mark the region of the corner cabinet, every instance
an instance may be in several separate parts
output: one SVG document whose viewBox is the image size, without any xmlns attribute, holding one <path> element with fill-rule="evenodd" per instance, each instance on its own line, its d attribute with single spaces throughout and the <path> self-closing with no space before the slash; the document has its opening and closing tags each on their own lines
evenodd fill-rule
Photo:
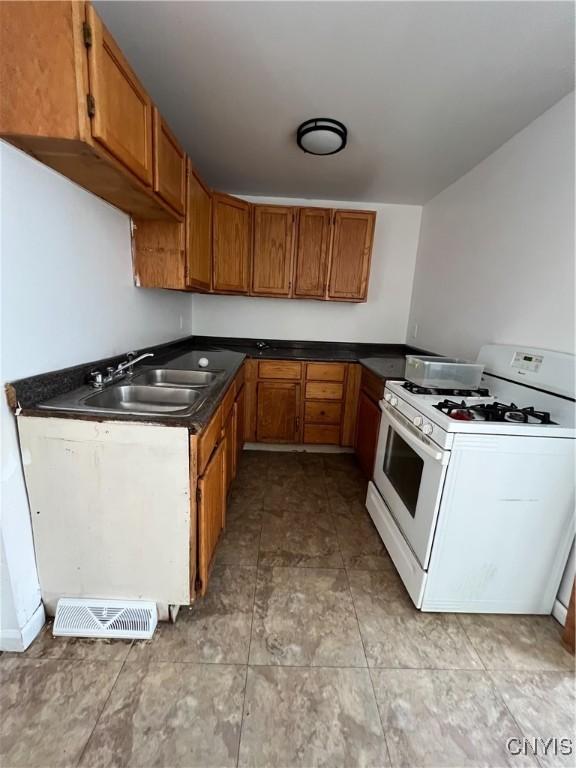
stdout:
<svg viewBox="0 0 576 768">
<path fill-rule="evenodd" d="M 384 393 L 385 381 L 363 367 L 361 374 L 360 389 L 358 400 L 357 420 L 355 446 L 356 457 L 361 470 L 367 479 L 372 480 L 381 418 L 381 411 L 378 403 Z"/>
<path fill-rule="evenodd" d="M 213 291 L 218 293 L 247 294 L 249 290 L 249 283 L 251 248 L 251 207 L 249 203 L 238 198 L 218 193 L 214 193 L 213 201 Z"/>
</svg>

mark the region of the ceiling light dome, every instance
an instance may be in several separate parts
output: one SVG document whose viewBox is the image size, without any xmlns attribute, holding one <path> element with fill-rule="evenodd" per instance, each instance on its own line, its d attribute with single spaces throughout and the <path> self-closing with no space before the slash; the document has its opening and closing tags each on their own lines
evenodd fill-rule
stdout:
<svg viewBox="0 0 576 768">
<path fill-rule="evenodd" d="M 299 127 L 297 133 L 297 141 L 298 145 L 304 152 L 317 155 L 329 155 L 334 154 L 340 151 L 346 146 L 347 138 L 347 130 L 344 124 L 336 120 L 327 118 L 315 118 L 303 122 Z"/>
</svg>

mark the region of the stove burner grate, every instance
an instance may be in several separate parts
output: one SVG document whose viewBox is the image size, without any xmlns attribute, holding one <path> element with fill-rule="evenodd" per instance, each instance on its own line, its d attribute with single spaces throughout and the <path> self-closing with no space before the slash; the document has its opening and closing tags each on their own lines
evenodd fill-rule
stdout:
<svg viewBox="0 0 576 768">
<path fill-rule="evenodd" d="M 492 422 L 533 423 L 554 424 L 551 420 L 549 412 L 538 411 L 533 407 L 520 408 L 513 403 L 509 404 L 494 402 L 469 405 L 464 401 L 459 402 L 446 399 L 433 406 L 452 418 L 462 420 L 480 420 Z"/>
</svg>

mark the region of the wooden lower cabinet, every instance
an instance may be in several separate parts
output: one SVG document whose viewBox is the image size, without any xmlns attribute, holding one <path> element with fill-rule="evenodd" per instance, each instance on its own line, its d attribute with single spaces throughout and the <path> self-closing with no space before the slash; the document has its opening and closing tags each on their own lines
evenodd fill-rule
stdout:
<svg viewBox="0 0 576 768">
<path fill-rule="evenodd" d="M 306 362 L 286 360 L 249 360 L 246 365 L 246 390 L 243 433 L 246 440 L 258 442 L 353 446 L 355 429 L 359 383 L 359 367 L 356 363 Z"/>
<path fill-rule="evenodd" d="M 225 493 L 227 496 L 231 484 L 236 474 L 237 458 L 236 438 L 237 430 L 237 417 L 236 402 L 231 408 L 224 427 L 225 459 L 225 478 L 224 487 Z"/>
<path fill-rule="evenodd" d="M 381 412 L 378 404 L 374 401 L 363 391 L 361 391 L 359 397 L 357 420 L 356 443 L 356 454 L 359 465 L 363 473 L 368 479 L 372 478 L 380 424 Z"/>
<path fill-rule="evenodd" d="M 300 397 L 301 387 L 300 383 L 281 381 L 260 381 L 257 386 L 257 405 L 256 440 L 260 442 L 287 443 L 298 443 L 300 438 Z"/>
<path fill-rule="evenodd" d="M 208 581 L 209 570 L 219 538 L 224 526 L 226 497 L 224 485 L 225 481 L 225 441 L 221 441 L 218 445 L 210 459 L 203 474 L 199 479 L 197 485 L 198 543 L 198 575 L 202 585 L 201 594 L 205 593 Z"/>
<path fill-rule="evenodd" d="M 243 385 L 236 397 L 235 407 L 236 411 L 236 467 L 238 467 L 240 454 L 243 448 L 245 440 L 245 388 Z"/>
</svg>

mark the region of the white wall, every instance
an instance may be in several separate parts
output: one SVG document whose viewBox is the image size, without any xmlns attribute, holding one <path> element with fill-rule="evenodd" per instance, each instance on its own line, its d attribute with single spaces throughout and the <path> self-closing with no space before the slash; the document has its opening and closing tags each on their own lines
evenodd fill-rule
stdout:
<svg viewBox="0 0 576 768">
<path fill-rule="evenodd" d="M 195 334 L 282 339 L 365 342 L 380 342 L 403 343 L 405 338 L 420 224 L 421 207 L 406 205 L 386 205 L 370 203 L 347 203 L 330 201 L 260 197 L 244 197 L 253 202 L 292 205 L 376 210 L 377 214 L 368 300 L 365 304 L 329 303 L 311 300 L 293 300 L 193 295 L 193 326 Z"/>
<path fill-rule="evenodd" d="M 190 334 L 191 312 L 190 296 L 173 292 L 135 289 L 132 280 L 129 217 L 9 145 L 0 142 L 1 205 L 2 313 L 2 352 L 0 380 L 4 382 L 124 352 L 133 349 Z M 15 421 L 2 396 L 2 548 L 5 558 L 2 569 L 2 642 L 11 647 L 40 605 L 27 501 L 19 457 Z"/>
<path fill-rule="evenodd" d="M 474 359 L 481 345 L 489 342 L 528 345 L 570 352 L 574 352 L 574 97 L 571 93 L 472 170 L 424 206 L 407 342 L 440 353 Z M 412 334 L 414 324 L 419 325 L 416 340 Z"/>
</svg>

